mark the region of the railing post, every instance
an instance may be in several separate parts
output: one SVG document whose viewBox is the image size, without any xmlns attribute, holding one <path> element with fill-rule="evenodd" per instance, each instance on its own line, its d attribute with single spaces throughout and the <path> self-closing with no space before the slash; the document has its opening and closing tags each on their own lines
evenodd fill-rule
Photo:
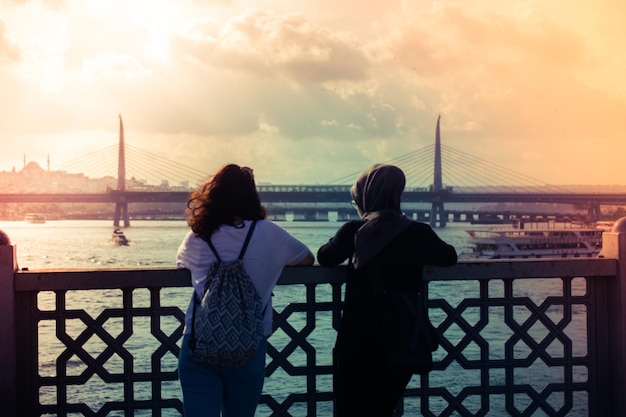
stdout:
<svg viewBox="0 0 626 417">
<path fill-rule="evenodd" d="M 0 414 L 10 416 L 16 415 L 17 394 L 16 383 L 16 367 L 17 361 L 16 352 L 16 318 L 14 280 L 15 272 L 17 268 L 14 246 L 6 245 L 0 245 L 0 402 L 2 409 Z"/>
<path fill-rule="evenodd" d="M 603 246 L 600 256 L 618 260 L 618 268 L 617 279 L 609 279 L 607 286 L 607 327 L 609 333 L 607 339 L 608 345 L 607 350 L 609 354 L 608 362 L 610 394 L 609 392 L 610 415 L 621 416 L 626 415 L 626 383 L 626 258 L 626 217 L 618 220 L 611 231 L 603 233 Z"/>
</svg>

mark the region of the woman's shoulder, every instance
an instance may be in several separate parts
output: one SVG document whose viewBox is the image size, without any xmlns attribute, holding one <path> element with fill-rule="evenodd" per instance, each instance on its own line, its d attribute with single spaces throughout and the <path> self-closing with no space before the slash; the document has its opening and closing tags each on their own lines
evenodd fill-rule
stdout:
<svg viewBox="0 0 626 417">
<path fill-rule="evenodd" d="M 344 223 L 340 228 L 340 229 L 353 230 L 355 231 L 359 229 L 365 222 L 360 219 L 356 219 L 358 220 L 350 220 Z"/>
<path fill-rule="evenodd" d="M 257 230 L 261 234 L 265 235 L 270 239 L 282 237 L 288 237 L 292 235 L 284 228 L 278 224 L 270 220 L 257 220 L 255 228 L 255 234 Z"/>
<path fill-rule="evenodd" d="M 353 242 L 353 238 L 356 233 L 365 222 L 361 220 L 349 220 L 341 225 L 338 229 L 335 234 L 335 239 L 344 240 L 348 240 Z"/>
<path fill-rule="evenodd" d="M 435 230 L 427 223 L 422 222 L 413 220 L 409 226 L 406 231 L 410 234 L 416 236 L 428 236 L 436 234 Z"/>
<path fill-rule="evenodd" d="M 209 247 L 208 246 L 205 240 L 199 234 L 192 231 L 188 231 L 185 235 L 181 244 L 189 250 L 195 251 L 202 250 Z"/>
<path fill-rule="evenodd" d="M 190 230 L 188 231 L 187 231 L 183 238 L 182 243 L 185 244 L 189 244 L 189 242 L 192 242 L 196 243 L 199 239 L 199 241 L 203 241 L 199 234 L 196 233 L 191 230 Z"/>
<path fill-rule="evenodd" d="M 409 228 L 413 230 L 420 231 L 427 231 L 432 230 L 432 227 L 428 224 L 423 222 L 412 220 L 410 225 Z"/>
<path fill-rule="evenodd" d="M 284 228 L 274 222 L 270 220 L 264 219 L 260 219 L 262 220 L 255 220 L 256 224 L 255 229 L 257 229 L 267 231 L 278 231 L 285 230 Z"/>
</svg>

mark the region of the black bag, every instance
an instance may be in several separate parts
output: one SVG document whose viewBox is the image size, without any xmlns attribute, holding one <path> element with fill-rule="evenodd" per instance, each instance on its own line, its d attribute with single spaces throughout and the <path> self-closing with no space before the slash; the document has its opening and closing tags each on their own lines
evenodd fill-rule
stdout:
<svg viewBox="0 0 626 417">
<path fill-rule="evenodd" d="M 384 354 L 384 360 L 387 366 L 391 368 L 416 374 L 424 374 L 430 372 L 433 366 L 432 353 L 439 348 L 439 335 L 429 319 L 423 293 L 416 291 L 406 291 L 385 289 L 379 272 L 380 268 L 370 268 L 370 275 L 375 290 L 377 306 L 381 319 L 378 333 Z"/>
</svg>

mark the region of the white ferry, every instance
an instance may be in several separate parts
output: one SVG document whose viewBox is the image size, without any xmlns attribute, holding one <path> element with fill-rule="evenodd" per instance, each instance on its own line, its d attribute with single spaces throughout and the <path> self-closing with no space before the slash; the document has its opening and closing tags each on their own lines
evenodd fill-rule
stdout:
<svg viewBox="0 0 626 417">
<path fill-rule="evenodd" d="M 478 230 L 467 230 L 473 248 L 470 253 L 465 253 L 466 257 L 477 259 L 542 258 L 569 257 L 594 257 L 598 255 L 602 247 L 602 237 L 603 229 L 594 227 L 584 228 L 569 228 L 543 228 L 531 229 L 509 228 L 494 228 Z"/>
<path fill-rule="evenodd" d="M 31 223 L 42 224 L 46 222 L 46 218 L 43 214 L 35 213 L 26 213 L 25 216 L 25 220 L 27 223 Z"/>
</svg>

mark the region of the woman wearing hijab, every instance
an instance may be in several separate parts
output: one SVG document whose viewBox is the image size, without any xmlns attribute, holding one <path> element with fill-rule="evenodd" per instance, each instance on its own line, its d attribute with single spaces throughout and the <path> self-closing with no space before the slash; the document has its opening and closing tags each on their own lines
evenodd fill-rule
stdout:
<svg viewBox="0 0 626 417">
<path fill-rule="evenodd" d="M 373 334 L 373 330 L 379 326 L 380 317 L 375 307 L 375 293 L 368 269 L 374 266 L 382 279 L 385 289 L 419 291 L 422 286 L 422 273 L 424 265 L 450 266 L 458 262 L 455 248 L 441 240 L 429 225 L 411 220 L 402 214 L 400 204 L 406 181 L 403 171 L 394 165 L 376 164 L 362 172 L 351 189 L 351 195 L 361 219 L 346 222 L 329 241 L 318 249 L 317 258 L 321 266 L 336 266 L 348 260 L 344 307 L 334 351 L 334 388 L 336 417 L 362 416 L 391 417 L 412 375 L 411 371 L 390 369 L 384 362 L 382 346 Z"/>
</svg>

